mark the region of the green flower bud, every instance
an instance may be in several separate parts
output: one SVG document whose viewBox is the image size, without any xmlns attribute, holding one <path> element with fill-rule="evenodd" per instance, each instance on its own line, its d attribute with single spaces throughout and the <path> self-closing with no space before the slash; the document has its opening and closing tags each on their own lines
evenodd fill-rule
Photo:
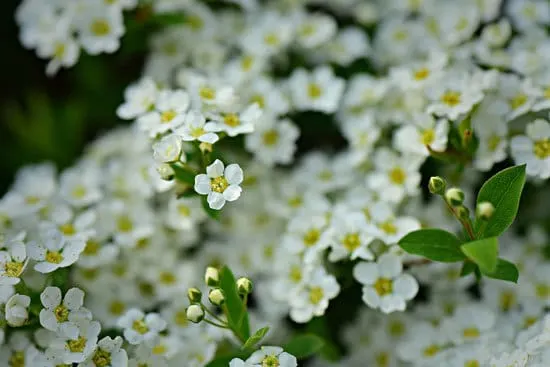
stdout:
<svg viewBox="0 0 550 367">
<path fill-rule="evenodd" d="M 212 289 L 209 293 L 208 298 L 211 303 L 216 306 L 220 306 L 224 303 L 225 299 L 225 298 L 224 294 L 222 290 L 218 288 L 214 288 L 216 289 Z"/>
<path fill-rule="evenodd" d="M 463 191 L 461 189 L 457 188 L 451 188 L 445 192 L 445 199 L 451 206 L 456 207 L 462 205 L 465 196 Z"/>
<path fill-rule="evenodd" d="M 478 204 L 476 208 L 476 212 L 477 216 L 478 217 L 483 220 L 487 220 L 491 218 L 493 214 L 495 209 L 493 205 L 489 202 L 485 201 Z"/>
<path fill-rule="evenodd" d="M 188 320 L 194 323 L 198 323 L 202 321 L 204 318 L 205 313 L 201 306 L 197 304 L 192 304 L 187 308 L 186 312 L 186 316 Z"/>
<path fill-rule="evenodd" d="M 202 293 L 198 288 L 192 287 L 194 288 L 189 288 L 187 292 L 188 298 L 191 303 L 201 303 Z"/>
<path fill-rule="evenodd" d="M 240 277 L 236 282 L 238 293 L 242 295 L 246 295 L 251 293 L 252 291 L 253 285 L 251 280 L 245 277 Z"/>
<path fill-rule="evenodd" d="M 205 274 L 205 284 L 211 287 L 217 287 L 219 284 L 219 272 L 217 268 L 213 267 L 207 267 Z"/>
<path fill-rule="evenodd" d="M 446 187 L 446 183 L 444 179 L 438 176 L 432 176 L 429 181 L 429 186 L 428 184 L 429 191 L 433 194 L 439 195 L 443 195 L 445 192 Z"/>
<path fill-rule="evenodd" d="M 456 208 L 456 211 L 459 218 L 463 220 L 467 220 L 469 217 L 470 213 L 469 209 L 462 205 Z"/>
<path fill-rule="evenodd" d="M 169 164 L 164 163 L 157 166 L 156 169 L 162 179 L 166 181 L 172 181 L 175 175 L 175 173 L 173 169 Z"/>
</svg>

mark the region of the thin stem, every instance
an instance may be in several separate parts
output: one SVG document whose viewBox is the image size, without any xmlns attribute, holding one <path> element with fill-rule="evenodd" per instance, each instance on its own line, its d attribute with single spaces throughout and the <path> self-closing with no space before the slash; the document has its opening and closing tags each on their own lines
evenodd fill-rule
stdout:
<svg viewBox="0 0 550 367">
<path fill-rule="evenodd" d="M 475 236 L 469 219 L 466 221 L 462 220 L 458 215 L 452 206 L 443 198 L 444 201 L 447 206 L 447 207 L 455 217 L 462 225 L 467 233 L 471 240 L 475 240 Z"/>
<path fill-rule="evenodd" d="M 205 318 L 202 320 L 212 325 L 220 328 L 229 329 L 229 326 L 216 323 L 212 321 Z"/>
<path fill-rule="evenodd" d="M 205 305 L 201 303 L 203 307 L 203 308 L 206 312 L 207 313 L 218 321 L 222 323 L 226 324 L 226 321 L 225 321 L 217 316 L 217 315 L 208 309 Z"/>
</svg>

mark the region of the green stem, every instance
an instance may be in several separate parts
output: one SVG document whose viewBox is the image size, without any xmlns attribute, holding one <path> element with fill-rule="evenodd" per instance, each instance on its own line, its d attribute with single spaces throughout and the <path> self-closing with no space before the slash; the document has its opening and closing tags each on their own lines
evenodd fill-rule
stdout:
<svg viewBox="0 0 550 367">
<path fill-rule="evenodd" d="M 229 329 L 229 326 L 216 323 L 212 321 L 205 318 L 204 317 L 203 321 L 207 322 L 207 323 L 220 328 Z"/>
<path fill-rule="evenodd" d="M 221 323 L 226 324 L 227 324 L 227 322 L 218 317 L 218 316 L 208 309 L 205 305 L 201 303 L 201 304 L 203 308 L 206 312 L 207 313 Z"/>
</svg>

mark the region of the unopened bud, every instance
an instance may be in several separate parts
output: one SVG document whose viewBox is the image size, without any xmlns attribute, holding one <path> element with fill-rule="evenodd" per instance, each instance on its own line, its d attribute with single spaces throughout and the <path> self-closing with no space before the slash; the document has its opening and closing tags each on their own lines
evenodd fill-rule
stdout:
<svg viewBox="0 0 550 367">
<path fill-rule="evenodd" d="M 251 293 L 252 291 L 253 285 L 251 280 L 245 277 L 240 277 L 236 282 L 238 293 L 242 295 L 246 295 Z"/>
<path fill-rule="evenodd" d="M 457 214 L 460 219 L 465 220 L 469 219 L 469 215 L 470 215 L 469 209 L 462 205 L 461 205 L 456 208 L 456 210 Z"/>
<path fill-rule="evenodd" d="M 208 152 L 212 152 L 212 144 L 204 142 L 202 142 L 199 144 L 199 148 L 202 153 Z"/>
<path fill-rule="evenodd" d="M 204 311 L 200 305 L 196 304 L 192 304 L 187 308 L 186 312 L 186 316 L 188 320 L 194 323 L 198 323 L 202 321 L 205 315 Z"/>
<path fill-rule="evenodd" d="M 213 267 L 207 267 L 205 274 L 205 284 L 211 287 L 215 287 L 219 285 L 219 272 L 217 268 Z"/>
<path fill-rule="evenodd" d="M 448 190 L 447 190 L 445 194 L 445 199 L 451 206 L 456 207 L 462 205 L 462 204 L 464 200 L 464 192 L 458 188 L 452 188 Z"/>
<path fill-rule="evenodd" d="M 446 187 L 446 183 L 444 179 L 438 176 L 432 176 L 429 181 L 429 186 L 428 184 L 429 191 L 433 194 L 439 195 L 443 195 L 445 192 Z"/>
<path fill-rule="evenodd" d="M 216 289 L 212 289 L 209 293 L 208 298 L 211 303 L 216 306 L 220 306 L 224 303 L 225 299 L 225 298 L 224 294 L 222 290 L 218 288 L 214 288 Z"/>
<path fill-rule="evenodd" d="M 479 218 L 483 220 L 487 220 L 490 219 L 493 214 L 495 209 L 493 205 L 489 202 L 485 201 L 478 204 L 476 208 L 476 213 Z"/>
<path fill-rule="evenodd" d="M 188 298 L 191 303 L 200 303 L 202 298 L 202 293 L 198 288 L 192 287 L 194 288 L 189 288 L 187 292 Z"/>
<path fill-rule="evenodd" d="M 163 180 L 169 181 L 173 180 L 175 173 L 171 166 L 168 164 L 163 163 L 165 164 L 159 164 L 156 168 L 156 169 L 160 176 Z"/>
</svg>

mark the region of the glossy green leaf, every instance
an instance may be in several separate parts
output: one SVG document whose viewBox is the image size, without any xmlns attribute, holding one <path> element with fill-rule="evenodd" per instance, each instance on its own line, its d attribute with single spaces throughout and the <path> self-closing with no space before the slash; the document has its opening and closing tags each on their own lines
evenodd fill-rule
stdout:
<svg viewBox="0 0 550 367">
<path fill-rule="evenodd" d="M 243 346 L 242 349 L 246 349 L 251 348 L 253 347 L 263 339 L 268 332 L 269 331 L 269 327 L 264 327 L 260 329 L 259 329 L 251 336 L 248 339 Z"/>
<path fill-rule="evenodd" d="M 188 168 L 182 166 L 182 165 L 174 163 L 170 165 L 171 167 L 174 171 L 175 175 L 175 179 L 180 182 L 181 182 L 194 186 L 195 180 L 195 176 L 196 176 L 195 172 Z"/>
<path fill-rule="evenodd" d="M 474 263 L 470 261 L 465 261 L 462 267 L 460 274 L 461 277 L 464 276 L 468 275 L 472 273 L 477 269 L 477 265 Z"/>
<path fill-rule="evenodd" d="M 324 344 L 323 339 L 313 334 L 303 334 L 295 337 L 288 342 L 283 348 L 287 352 L 295 356 L 296 358 L 301 359 L 309 357 L 314 355 L 321 350 Z"/>
<path fill-rule="evenodd" d="M 405 236 L 398 242 L 399 246 L 409 253 L 422 256 L 434 261 L 447 262 L 455 262 L 464 260 L 465 256 L 460 249 L 460 240 L 454 235 L 446 231 L 439 229 L 422 229 L 410 233 Z"/>
<path fill-rule="evenodd" d="M 479 192 L 477 199 L 477 203 L 486 202 L 490 202 L 495 208 L 494 212 L 490 219 L 484 223 L 483 221 L 477 220 L 475 226 L 476 238 L 486 238 L 501 235 L 513 222 L 518 210 L 521 195 L 525 181 L 525 165 L 521 165 L 508 168 L 498 173 L 485 182 Z"/>
<path fill-rule="evenodd" d="M 243 343 L 250 338 L 250 332 L 248 314 L 245 306 L 237 291 L 236 282 L 234 276 L 228 267 L 224 266 L 220 272 L 220 288 L 224 291 L 225 299 L 225 308 L 227 312 L 227 317 L 229 326 L 239 337 Z"/>
<path fill-rule="evenodd" d="M 482 273 L 486 276 L 492 278 L 508 281 L 516 283 L 519 277 L 519 273 L 516 265 L 510 262 L 503 259 L 498 259 L 496 267 L 494 271 L 490 273 Z"/>
<path fill-rule="evenodd" d="M 461 248 L 465 255 L 472 261 L 479 266 L 480 270 L 485 273 L 491 273 L 495 271 L 498 257 L 498 237 L 492 237 L 465 243 L 461 247 Z"/>
</svg>

